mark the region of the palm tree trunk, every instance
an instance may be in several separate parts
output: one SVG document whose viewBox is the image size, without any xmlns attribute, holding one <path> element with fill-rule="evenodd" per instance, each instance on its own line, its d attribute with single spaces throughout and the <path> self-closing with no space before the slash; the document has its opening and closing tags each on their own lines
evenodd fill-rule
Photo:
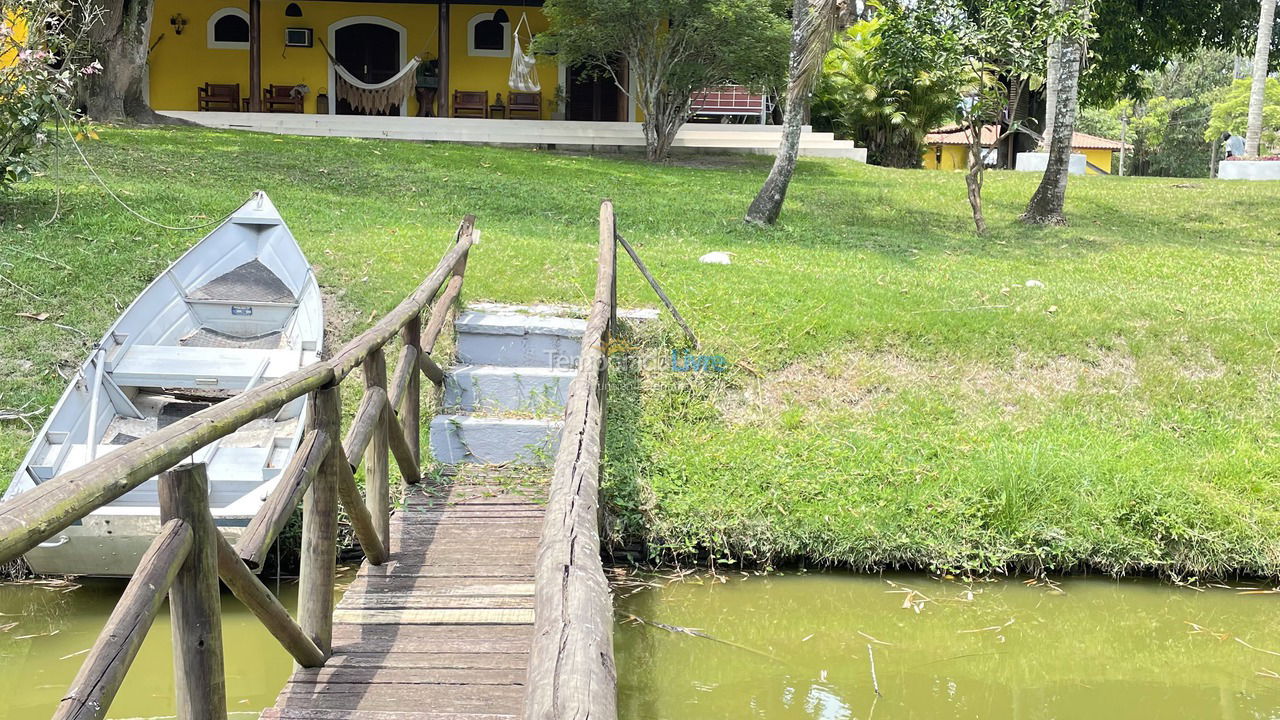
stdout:
<svg viewBox="0 0 1280 720">
<path fill-rule="evenodd" d="M 746 213 L 745 220 L 751 224 L 772 225 L 777 221 L 795 168 L 804 119 L 815 81 L 833 37 L 837 8 L 834 0 L 794 0 L 793 6 L 791 43 L 788 71 L 788 81 L 783 120 L 783 133 L 775 160 L 768 177 Z"/>
<path fill-rule="evenodd" d="M 1045 109 L 1045 121 L 1041 130 L 1040 151 L 1047 151 L 1051 139 L 1053 135 L 1055 114 L 1058 102 L 1058 95 L 1059 77 L 1061 70 L 1062 38 L 1052 37 L 1048 43 L 1048 50 L 1045 83 L 1044 87 Z"/>
<path fill-rule="evenodd" d="M 1079 101 L 1079 81 L 1083 67 L 1085 51 L 1084 40 L 1080 38 L 1062 40 L 1057 81 L 1057 106 L 1047 108 L 1045 113 L 1053 115 L 1053 134 L 1048 139 L 1048 157 L 1045 172 L 1021 219 L 1027 223 L 1063 225 L 1067 222 L 1064 211 L 1072 150 L 1072 142 Z M 1088 6 L 1080 4 L 1080 0 L 1069 0 L 1070 4 L 1077 4 L 1083 13 L 1089 13 Z"/>
<path fill-rule="evenodd" d="M 1253 65 L 1252 79 L 1246 136 L 1245 155 L 1254 158 L 1260 154 L 1260 147 L 1266 84 L 1270 48 L 1276 8 L 1276 0 L 1262 0 Z"/>
</svg>

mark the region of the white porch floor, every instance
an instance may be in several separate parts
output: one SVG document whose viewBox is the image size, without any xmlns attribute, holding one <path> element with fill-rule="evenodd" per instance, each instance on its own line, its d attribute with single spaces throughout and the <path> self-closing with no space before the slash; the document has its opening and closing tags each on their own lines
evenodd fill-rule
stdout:
<svg viewBox="0 0 1280 720">
<path fill-rule="evenodd" d="M 640 123 L 453 118 L 381 117 L 303 114 L 164 111 L 166 115 L 209 127 L 295 135 L 352 137 L 517 146 L 600 151 L 640 150 L 645 146 Z M 781 126 L 763 125 L 687 124 L 678 133 L 673 150 L 700 152 L 736 152 L 771 154 L 776 153 L 781 133 Z M 836 157 L 865 162 L 866 150 L 849 141 L 835 140 L 833 134 L 814 132 L 806 125 L 799 148 L 802 156 Z"/>
</svg>

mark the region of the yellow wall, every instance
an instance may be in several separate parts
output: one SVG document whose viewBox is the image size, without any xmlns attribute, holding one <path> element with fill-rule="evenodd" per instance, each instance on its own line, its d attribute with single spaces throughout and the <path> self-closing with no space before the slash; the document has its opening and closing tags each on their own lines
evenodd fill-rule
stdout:
<svg viewBox="0 0 1280 720">
<path fill-rule="evenodd" d="M 22 20 L 18 18 L 9 18 L 7 21 L 12 30 L 12 39 L 0 45 L 0 49 L 4 49 L 4 52 L 0 52 L 0 68 L 8 67 L 14 64 L 17 56 L 17 51 L 11 48 L 16 45 L 20 45 L 26 41 L 26 27 Z"/>
<path fill-rule="evenodd" d="M 922 159 L 924 168 L 935 170 L 968 170 L 967 157 L 968 147 L 956 145 L 930 145 L 925 147 Z M 937 151 L 941 147 L 941 162 L 938 162 Z"/>
<path fill-rule="evenodd" d="M 438 9 L 437 5 L 364 2 L 322 2 L 298 0 L 303 17 L 285 17 L 283 1 L 262 3 L 262 85 L 307 83 L 312 92 L 305 97 L 305 112 L 314 113 L 316 94 L 327 92 L 332 107 L 336 102 L 329 84 L 329 61 L 319 41 L 329 42 L 329 26 L 349 17 L 374 16 L 394 22 L 406 29 L 405 58 L 424 52 L 423 59 L 436 58 Z M 156 0 L 151 42 L 165 35 L 150 55 L 150 100 L 158 110 L 197 110 L 197 87 L 206 83 L 240 83 L 243 97 L 248 95 L 248 51 L 244 49 L 219 49 L 207 47 L 208 18 L 219 9 L 232 6 L 247 11 L 247 0 Z M 507 99 L 510 57 L 469 57 L 466 27 L 473 16 L 505 7 L 513 26 L 520 20 L 520 6 L 450 5 L 449 90 L 488 90 L 491 102 L 498 91 Z M 550 119 L 559 70 L 553 59 L 539 58 L 538 71 L 544 104 L 544 119 Z M 284 47 L 284 34 L 287 27 L 312 27 L 316 42 L 313 48 Z M 538 8 L 528 8 L 529 23 L 535 33 L 546 28 L 546 20 Z M 176 35 L 168 20 L 179 12 L 189 21 L 181 35 Z M 411 98 L 408 110 L 411 115 L 418 111 L 416 100 Z"/>
<path fill-rule="evenodd" d="M 1078 152 L 1082 152 L 1086 157 L 1087 162 L 1100 168 L 1108 174 L 1112 173 L 1112 165 L 1113 151 L 1098 149 L 1088 149 Z M 1086 167 L 1086 174 L 1099 174 L 1091 168 Z"/>
<path fill-rule="evenodd" d="M 941 163 L 937 161 L 937 151 L 938 145 L 926 146 L 922 159 L 924 168 L 934 170 L 967 170 L 967 147 L 955 145 L 941 145 L 942 154 Z M 1083 153 L 1088 163 L 1098 167 L 1108 173 L 1112 173 L 1112 165 L 1113 151 L 1097 149 L 1075 150 Z M 1086 167 L 1086 174 L 1098 174 L 1091 168 Z"/>
</svg>

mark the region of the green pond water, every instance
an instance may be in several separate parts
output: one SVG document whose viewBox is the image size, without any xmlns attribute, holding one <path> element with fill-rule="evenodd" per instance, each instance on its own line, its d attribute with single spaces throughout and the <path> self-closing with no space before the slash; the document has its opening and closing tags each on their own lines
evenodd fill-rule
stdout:
<svg viewBox="0 0 1280 720">
<path fill-rule="evenodd" d="M 1280 594 L 1250 587 L 1189 589 L 1147 580 L 1063 579 L 1056 586 L 1008 581 L 970 584 L 915 575 L 874 576 L 830 573 L 741 577 L 696 575 L 677 581 L 645 576 L 619 582 L 615 639 L 621 720 L 855 720 L 928 719 L 1280 718 Z M 671 631 L 690 627 L 717 640 Z"/>
<path fill-rule="evenodd" d="M 0 583 L 0 720 L 35 720 L 49 717 L 65 693 L 124 589 L 122 581 L 82 579 L 71 583 Z M 238 718 L 256 718 L 261 710 L 272 705 L 292 670 L 292 659 L 265 629 L 231 594 L 222 594 L 225 663 L 229 714 Z M 129 672 L 124 685 L 111 706 L 108 718 L 121 719 L 174 717 L 171 630 L 167 608 L 162 608 Z M 290 612 L 296 611 L 297 585 L 281 581 L 278 595 Z M 343 570 L 339 577 L 351 578 L 351 570 Z M 274 589 L 275 582 L 267 578 L 266 583 Z"/>
</svg>

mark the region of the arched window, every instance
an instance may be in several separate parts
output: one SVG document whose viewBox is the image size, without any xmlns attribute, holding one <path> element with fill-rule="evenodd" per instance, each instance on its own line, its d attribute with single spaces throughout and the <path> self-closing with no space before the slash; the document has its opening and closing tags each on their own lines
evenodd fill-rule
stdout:
<svg viewBox="0 0 1280 720">
<path fill-rule="evenodd" d="M 210 17 L 208 24 L 208 47 L 223 49 L 247 49 L 249 42 L 249 19 L 246 11 L 235 8 L 223 8 L 213 13 Z"/>
<path fill-rule="evenodd" d="M 475 56 L 509 57 L 511 53 L 510 41 L 511 33 L 509 22 L 503 22 L 501 17 L 496 20 L 493 13 L 479 13 L 468 22 L 468 55 Z"/>
</svg>

